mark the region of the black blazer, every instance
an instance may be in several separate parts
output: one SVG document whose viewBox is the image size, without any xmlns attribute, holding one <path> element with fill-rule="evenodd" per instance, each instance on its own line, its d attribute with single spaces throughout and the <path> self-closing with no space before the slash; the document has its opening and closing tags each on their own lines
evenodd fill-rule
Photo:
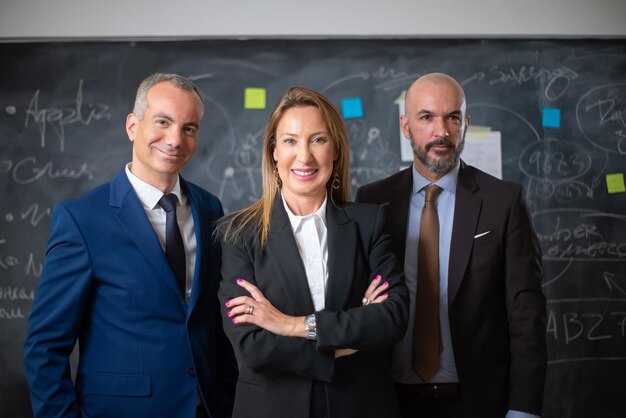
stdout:
<svg viewBox="0 0 626 418">
<path fill-rule="evenodd" d="M 313 313 L 314 309 L 303 265 L 282 199 L 278 195 L 272 211 L 270 234 L 265 248 L 261 250 L 252 228 L 248 229 L 235 244 L 222 240 L 222 280 L 219 291 L 225 332 L 233 345 L 240 369 L 233 417 L 278 418 L 308 418 L 313 380 L 324 382 L 331 416 L 346 418 L 375 416 L 398 417 L 397 400 L 390 372 L 390 347 L 406 333 L 408 294 L 400 264 L 389 249 L 390 237 L 385 231 L 383 212 L 376 205 L 348 204 L 337 207 L 329 201 L 327 209 L 328 244 L 329 252 L 326 309 L 316 313 L 318 339 L 316 343 L 302 338 L 281 337 L 252 325 L 234 325 L 226 314 L 224 302 L 245 292 L 235 281 L 240 277 L 255 284 L 276 308 L 288 315 L 301 316 Z M 389 298 L 381 304 L 362 306 L 361 301 L 367 287 L 377 273 L 389 282 Z M 355 354 L 334 360 L 334 349 L 351 348 L 360 350 Z"/>
<path fill-rule="evenodd" d="M 520 185 L 500 180 L 462 162 L 458 178 L 450 253 L 448 285 L 449 320 L 455 359 L 463 400 L 471 417 L 502 418 L 508 409 L 541 414 L 546 367 L 546 302 L 541 287 L 541 253 Z M 381 204 L 385 208 L 393 241 L 393 251 L 403 261 L 413 170 L 409 168 L 387 178 L 363 187 L 357 192 L 357 201 Z"/>
</svg>

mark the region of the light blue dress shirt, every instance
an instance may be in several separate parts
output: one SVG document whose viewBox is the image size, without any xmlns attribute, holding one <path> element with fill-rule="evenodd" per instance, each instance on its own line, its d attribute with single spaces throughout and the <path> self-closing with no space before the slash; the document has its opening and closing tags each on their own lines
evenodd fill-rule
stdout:
<svg viewBox="0 0 626 418">
<path fill-rule="evenodd" d="M 394 348 L 392 371 L 396 382 L 407 384 L 423 383 L 413 369 L 412 363 L 414 318 L 415 312 L 415 301 L 417 285 L 417 260 L 420 222 L 422 209 L 424 205 L 425 195 L 424 187 L 432 183 L 417 173 L 413 165 L 413 186 L 410 201 L 408 224 L 405 248 L 405 260 L 404 267 L 406 282 L 410 292 L 410 306 L 408 330 L 405 336 Z M 460 165 L 458 163 L 451 171 L 435 183 L 443 189 L 436 202 L 440 228 L 439 245 L 440 283 L 440 298 L 439 309 L 443 350 L 440 356 L 440 368 L 430 382 L 437 383 L 452 383 L 458 381 L 451 340 L 448 318 L 448 303 L 447 292 L 449 255 L 453 221 L 457 180 Z"/>
</svg>

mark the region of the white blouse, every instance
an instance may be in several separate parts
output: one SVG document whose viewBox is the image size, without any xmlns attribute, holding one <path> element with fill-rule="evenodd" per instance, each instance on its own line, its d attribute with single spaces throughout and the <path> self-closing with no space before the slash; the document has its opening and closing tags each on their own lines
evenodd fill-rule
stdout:
<svg viewBox="0 0 626 418">
<path fill-rule="evenodd" d="M 326 221 L 326 209 L 327 197 L 316 212 L 303 216 L 297 216 L 291 212 L 283 196 L 283 203 L 289 218 L 292 229 L 304 267 L 315 311 L 322 311 L 325 307 L 325 299 L 328 276 L 327 264 L 328 260 L 327 230 Z"/>
</svg>

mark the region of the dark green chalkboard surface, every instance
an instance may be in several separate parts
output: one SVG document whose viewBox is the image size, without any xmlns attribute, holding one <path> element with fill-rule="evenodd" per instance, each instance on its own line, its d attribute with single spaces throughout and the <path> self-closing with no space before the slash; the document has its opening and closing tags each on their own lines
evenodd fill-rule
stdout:
<svg viewBox="0 0 626 418">
<path fill-rule="evenodd" d="M 258 197 L 260 188 L 260 142 L 264 125 L 277 98 L 291 85 L 304 85 L 320 90 L 340 106 L 341 99 L 359 97 L 363 105 L 363 118 L 347 119 L 351 144 L 353 194 L 358 186 L 389 175 L 408 163 L 401 161 L 397 100 L 413 78 L 426 72 L 446 71 L 465 86 L 472 122 L 502 133 L 502 177 L 524 184 L 544 254 L 544 290 L 548 300 L 547 336 L 549 364 L 543 417 L 625 417 L 626 382 L 626 193 L 608 193 L 606 175 L 626 172 L 626 42 L 622 40 L 500 40 L 369 39 L 363 40 L 226 40 L 135 42 L 85 42 L 0 44 L 0 417 L 31 417 L 28 394 L 23 374 L 22 349 L 27 320 L 44 257 L 44 250 L 49 231 L 51 206 L 109 180 L 130 158 L 130 144 L 125 135 L 124 120 L 131 108 L 137 84 L 147 75 L 155 71 L 179 73 L 194 78 L 206 95 L 206 109 L 196 156 L 183 174 L 220 197 L 227 211 L 242 208 Z M 243 107 L 245 87 L 267 88 L 268 109 L 254 111 Z M 544 108 L 559 109 L 560 117 L 543 122 Z"/>
</svg>

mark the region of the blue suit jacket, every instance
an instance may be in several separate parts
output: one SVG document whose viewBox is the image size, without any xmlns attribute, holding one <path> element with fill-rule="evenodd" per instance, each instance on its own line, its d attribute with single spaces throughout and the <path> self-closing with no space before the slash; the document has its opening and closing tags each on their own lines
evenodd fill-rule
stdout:
<svg viewBox="0 0 626 418">
<path fill-rule="evenodd" d="M 123 169 L 111 182 L 96 188 L 78 199 L 65 202 L 54 208 L 46 258 L 29 321 L 29 330 L 25 345 L 25 363 L 35 417 L 195 417 L 198 395 L 213 417 L 229 416 L 236 371 L 232 350 L 221 329 L 217 296 L 220 273 L 220 250 L 212 235 L 215 220 L 224 214 L 217 197 L 181 179 L 181 185 L 191 204 L 197 242 L 195 274 L 189 305 L 185 303 L 155 232 Z M 79 364 L 75 384 L 71 381 L 69 356 L 77 339 L 79 343 Z"/>
</svg>

